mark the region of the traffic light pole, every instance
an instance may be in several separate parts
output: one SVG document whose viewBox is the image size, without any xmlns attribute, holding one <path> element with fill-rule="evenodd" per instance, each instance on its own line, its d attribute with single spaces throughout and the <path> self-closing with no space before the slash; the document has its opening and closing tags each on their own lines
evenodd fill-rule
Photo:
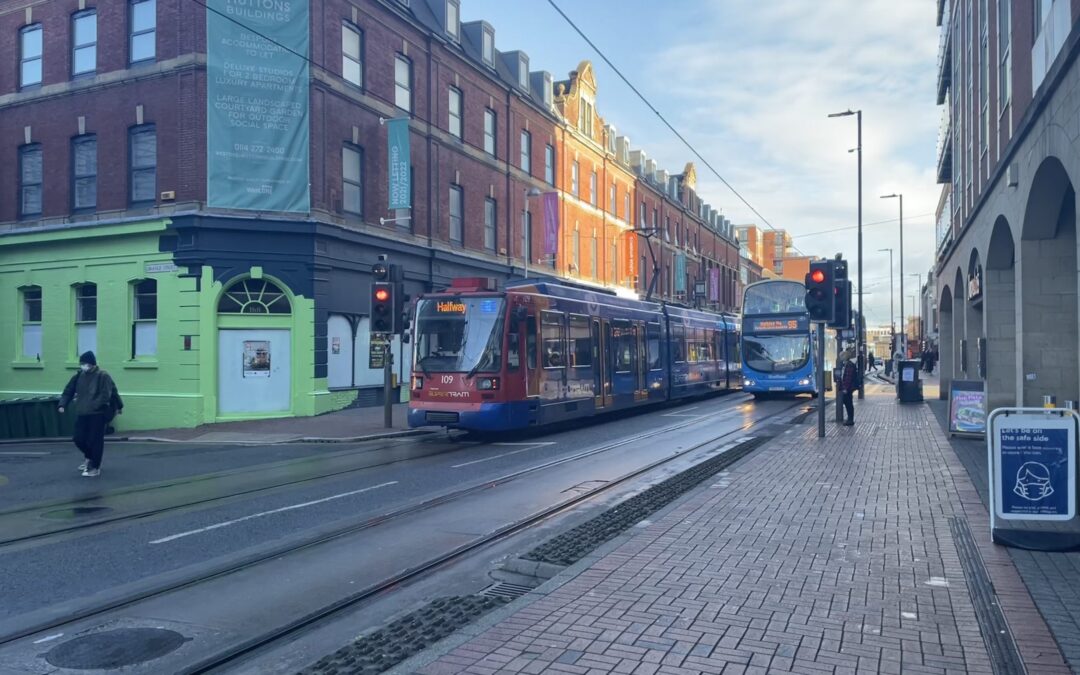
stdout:
<svg viewBox="0 0 1080 675">
<path fill-rule="evenodd" d="M 392 367 L 393 357 L 391 346 L 391 342 L 388 338 L 384 343 L 384 413 L 384 427 L 389 429 L 393 427 L 393 411 L 391 398 L 392 394 L 392 379 L 393 371 Z"/>
<path fill-rule="evenodd" d="M 825 409 L 826 401 L 825 397 L 824 378 L 825 337 L 826 323 L 818 323 L 817 366 L 817 380 L 818 400 L 817 404 L 818 412 L 818 438 L 825 438 Z"/>
</svg>

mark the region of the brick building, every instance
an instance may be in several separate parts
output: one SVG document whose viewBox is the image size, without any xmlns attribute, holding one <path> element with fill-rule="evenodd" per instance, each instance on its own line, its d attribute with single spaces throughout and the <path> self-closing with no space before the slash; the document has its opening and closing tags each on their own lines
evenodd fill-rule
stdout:
<svg viewBox="0 0 1080 675">
<path fill-rule="evenodd" d="M 942 186 L 937 225 L 937 262 L 934 272 L 943 395 L 953 379 L 983 380 L 989 407 L 1040 404 L 1044 394 L 1067 400 L 1080 399 L 1080 314 L 1078 295 L 1075 185 L 1080 181 L 1080 144 L 1074 131 L 1080 115 L 1080 34 L 1076 27 L 1080 12 L 1080 0 L 937 0 L 936 15 L 940 36 L 937 101 L 941 108 L 937 177 Z"/>
<path fill-rule="evenodd" d="M 310 415 L 377 398 L 382 371 L 367 368 L 370 269 L 382 253 L 401 267 L 409 294 L 443 286 L 456 276 L 480 276 L 504 280 L 537 269 L 628 293 L 647 288 L 652 266 L 639 261 L 646 248 L 630 212 L 644 192 L 657 193 L 656 207 L 675 219 L 678 238 L 661 246 L 665 275 L 683 254 L 686 281 L 659 286 L 657 296 L 689 300 L 694 283 L 717 273 L 720 291 L 706 299 L 715 309 L 736 309 L 738 247 L 730 225 L 696 197 L 692 166 L 669 184 L 630 163 L 631 151 L 596 114 L 588 143 L 549 73 L 532 69 L 526 52 L 497 49 L 496 28 L 482 21 L 461 23 L 459 0 L 314 0 L 260 4 L 210 0 L 210 10 L 187 0 L 6 2 L 0 10 L 0 83 L 0 225 L 0 313 L 20 318 L 16 330 L 0 334 L 0 349 L 12 354 L 0 378 L 0 398 L 56 391 L 68 378 L 82 349 L 95 349 L 130 401 L 123 422 L 127 428 L 178 426 L 261 416 Z M 389 210 L 387 120 L 408 118 L 411 209 Z M 279 71 L 255 65 L 260 88 L 298 93 L 288 105 L 244 100 L 228 87 L 255 77 L 242 61 L 245 49 L 285 64 Z M 571 154 L 599 168 L 603 189 L 616 182 L 616 200 L 571 193 Z M 561 215 L 558 251 L 543 255 L 542 196 L 557 193 Z M 253 36 L 247 21 L 274 20 L 299 48 Z M 268 175 L 247 176 L 218 159 L 260 152 L 266 161 L 247 165 Z M 595 267 L 576 242 L 578 231 L 598 238 Z M 410 376 L 406 347 L 394 343 L 398 381 Z M 280 194 L 291 195 L 288 207 L 270 209 Z M 251 132 L 249 121 L 258 119 L 273 131 Z M 592 68 L 586 62 L 570 77 L 572 83 Z M 220 118 L 241 120 L 222 133 Z"/>
</svg>

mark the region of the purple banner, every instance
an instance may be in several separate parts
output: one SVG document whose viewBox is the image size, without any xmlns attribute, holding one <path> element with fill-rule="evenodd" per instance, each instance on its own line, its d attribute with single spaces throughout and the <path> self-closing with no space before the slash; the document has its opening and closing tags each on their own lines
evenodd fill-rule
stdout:
<svg viewBox="0 0 1080 675">
<path fill-rule="evenodd" d="M 558 237 L 559 231 L 558 214 L 559 200 L 557 192 L 552 191 L 544 193 L 543 198 L 544 226 L 544 255 L 553 255 L 557 253 L 558 247 Z"/>
<path fill-rule="evenodd" d="M 718 302 L 720 299 L 720 268 L 711 268 L 709 276 L 709 291 L 708 300 L 711 302 Z"/>
</svg>

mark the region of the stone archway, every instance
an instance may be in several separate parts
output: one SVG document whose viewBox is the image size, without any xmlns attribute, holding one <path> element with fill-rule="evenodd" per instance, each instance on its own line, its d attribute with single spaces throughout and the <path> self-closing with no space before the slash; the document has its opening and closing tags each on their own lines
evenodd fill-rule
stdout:
<svg viewBox="0 0 1080 675">
<path fill-rule="evenodd" d="M 953 378 L 953 372 L 955 361 L 954 352 L 953 294 L 948 285 L 942 287 L 939 295 L 940 299 L 938 308 L 939 316 L 939 360 L 938 369 L 940 381 L 939 398 L 943 400 L 947 398 L 950 385 Z"/>
<path fill-rule="evenodd" d="M 1017 405 L 1020 398 L 1017 388 L 1016 291 L 1015 248 L 1009 223 L 1004 216 L 999 216 L 993 227 L 986 259 L 984 299 L 987 345 L 987 365 L 986 384 L 989 410 Z"/>
<path fill-rule="evenodd" d="M 964 299 L 966 353 L 966 378 L 971 379 L 981 379 L 979 364 L 980 358 L 979 347 L 981 339 L 985 337 L 983 318 L 983 284 L 984 270 L 977 249 L 972 249 L 968 262 L 963 291 Z"/>
<path fill-rule="evenodd" d="M 961 268 L 956 268 L 953 283 L 953 365 L 952 373 L 954 379 L 962 380 L 967 379 L 967 373 L 970 359 L 969 348 L 965 340 L 966 334 L 965 290 L 966 285 Z"/>
<path fill-rule="evenodd" d="M 1080 389 L 1080 356 L 1078 352 L 1076 197 L 1072 183 L 1060 160 L 1048 156 L 1036 170 L 1027 200 L 1022 228 L 1019 264 L 1023 315 L 1022 340 L 1023 405 L 1041 405 L 1043 395 L 1057 396 L 1060 405 L 1066 399 L 1077 400 Z"/>
</svg>

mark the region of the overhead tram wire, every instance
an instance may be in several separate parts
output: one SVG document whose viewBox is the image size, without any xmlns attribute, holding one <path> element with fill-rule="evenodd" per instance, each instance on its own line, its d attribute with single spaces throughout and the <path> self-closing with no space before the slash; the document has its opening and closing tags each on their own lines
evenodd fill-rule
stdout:
<svg viewBox="0 0 1080 675">
<path fill-rule="evenodd" d="M 797 235 L 793 235 L 793 238 L 802 238 L 858 229 L 857 225 L 817 231 Z M 864 223 L 863 227 L 887 224 L 899 222 L 897 218 L 884 220 L 868 223 Z M 908 221 L 934 216 L 932 212 L 904 218 Z"/>
<path fill-rule="evenodd" d="M 763 215 L 740 194 L 663 115 L 629 80 L 595 43 L 573 22 L 554 0 L 546 0 L 555 10 L 637 96 L 661 121 L 722 183 L 768 227 L 773 230 L 778 230 Z"/>
</svg>

